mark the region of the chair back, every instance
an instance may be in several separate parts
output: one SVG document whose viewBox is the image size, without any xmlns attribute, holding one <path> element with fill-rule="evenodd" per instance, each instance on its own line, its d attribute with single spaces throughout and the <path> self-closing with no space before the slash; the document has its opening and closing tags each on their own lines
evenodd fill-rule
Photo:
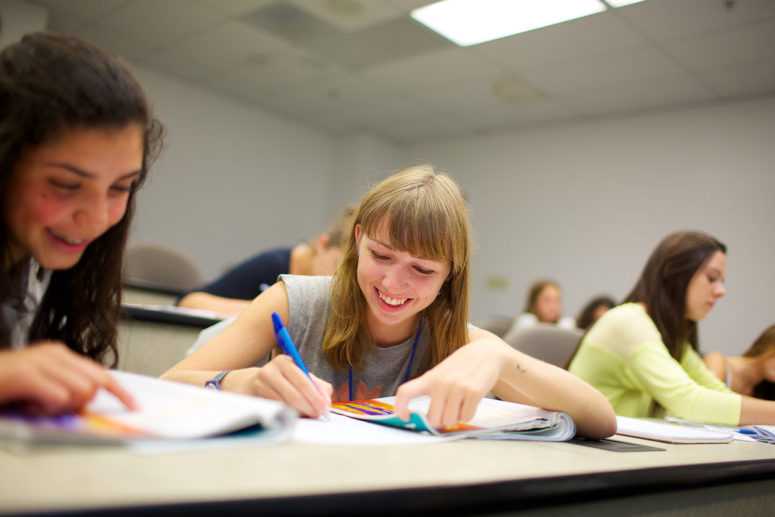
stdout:
<svg viewBox="0 0 775 517">
<path fill-rule="evenodd" d="M 577 346 L 583 334 L 582 330 L 562 328 L 554 325 L 539 324 L 530 327 L 518 328 L 509 331 L 504 340 L 514 348 L 526 354 L 559 367 L 564 368 Z"/>
<path fill-rule="evenodd" d="M 137 285 L 170 289 L 183 292 L 193 289 L 203 283 L 203 278 L 197 267 L 189 257 L 179 251 L 157 244 L 138 244 L 130 247 L 126 252 L 124 275 L 125 282 Z"/>
<path fill-rule="evenodd" d="M 474 323 L 475 326 L 484 330 L 491 332 L 499 337 L 503 338 L 511 327 L 514 321 L 513 316 L 494 316 Z"/>
</svg>

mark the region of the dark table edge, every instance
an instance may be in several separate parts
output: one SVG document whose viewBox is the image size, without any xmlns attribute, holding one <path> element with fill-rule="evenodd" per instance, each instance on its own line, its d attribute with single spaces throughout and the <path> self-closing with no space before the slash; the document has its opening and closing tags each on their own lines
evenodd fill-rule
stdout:
<svg viewBox="0 0 775 517">
<path fill-rule="evenodd" d="M 168 295 L 177 297 L 182 295 L 185 291 L 148 282 L 137 280 L 124 280 L 122 285 L 126 288 L 136 289 L 152 293 Z"/>
<path fill-rule="evenodd" d="M 298 496 L 164 504 L 28 513 L 23 515 L 67 516 L 194 515 L 222 514 L 237 515 L 309 516 L 328 515 L 346 516 L 399 514 L 406 515 L 470 515 L 532 509 L 574 503 L 611 499 L 629 496 L 664 493 L 723 484 L 775 478 L 775 460 L 749 460 L 736 462 L 707 463 L 691 465 L 662 467 L 481 483 Z"/>
<path fill-rule="evenodd" d="M 125 305 L 121 305 L 121 316 L 132 320 L 195 327 L 201 329 L 208 327 L 222 321 L 221 319 L 184 314 L 178 314 L 144 307 Z"/>
</svg>

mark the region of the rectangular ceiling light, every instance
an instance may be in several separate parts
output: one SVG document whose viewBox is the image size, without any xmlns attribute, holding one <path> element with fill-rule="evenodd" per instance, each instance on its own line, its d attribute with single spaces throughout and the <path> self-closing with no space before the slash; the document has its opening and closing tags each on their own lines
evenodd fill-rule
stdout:
<svg viewBox="0 0 775 517">
<path fill-rule="evenodd" d="M 444 0 L 411 11 L 412 18 L 460 46 L 469 46 L 597 13 L 604 11 L 607 7 L 598 0 Z"/>
</svg>

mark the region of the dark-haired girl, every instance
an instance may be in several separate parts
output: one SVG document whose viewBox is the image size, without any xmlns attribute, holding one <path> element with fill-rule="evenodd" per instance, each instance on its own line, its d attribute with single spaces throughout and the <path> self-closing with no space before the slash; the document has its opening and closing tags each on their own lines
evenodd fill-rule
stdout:
<svg viewBox="0 0 775 517">
<path fill-rule="evenodd" d="M 650 417 L 668 414 L 690 420 L 728 425 L 759 423 L 775 423 L 775 403 L 735 394 L 707 368 L 698 354 L 698 324 L 725 294 L 726 246 L 716 239 L 702 232 L 676 232 L 665 237 L 652 253 L 637 283 L 623 304 L 605 313 L 583 338 L 569 367 L 570 371 L 594 386 L 606 395 L 618 415 L 637 417 Z"/>
<path fill-rule="evenodd" d="M 50 414 L 80 409 L 103 386 L 130 407 L 134 403 L 98 362 L 109 360 L 116 364 L 116 327 L 120 303 L 122 258 L 132 213 L 135 192 L 146 177 L 148 165 L 161 143 L 161 127 L 151 114 L 142 89 L 123 65 L 93 46 L 72 37 L 39 33 L 28 35 L 0 53 L 0 231 L 0 404 L 14 403 L 32 411 Z"/>
</svg>

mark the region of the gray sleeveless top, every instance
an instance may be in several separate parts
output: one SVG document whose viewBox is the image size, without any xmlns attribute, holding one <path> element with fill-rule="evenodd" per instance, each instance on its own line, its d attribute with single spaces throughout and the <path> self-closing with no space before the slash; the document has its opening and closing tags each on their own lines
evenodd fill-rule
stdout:
<svg viewBox="0 0 775 517">
<path fill-rule="evenodd" d="M 331 284 L 331 277 L 317 276 L 280 275 L 280 280 L 284 283 L 288 295 L 289 313 L 287 328 L 309 370 L 318 377 L 331 383 L 334 388 L 333 402 L 349 400 L 348 369 L 334 369 L 323 354 L 322 347 L 325 326 L 329 311 Z M 403 383 L 409 363 L 414 334 L 407 341 L 388 347 L 370 346 L 365 353 L 360 369 L 353 369 L 353 399 L 364 399 L 394 395 L 398 387 Z M 408 378 L 414 378 L 424 373 L 430 361 L 430 335 L 426 324 L 424 324 L 417 344 L 416 354 Z"/>
</svg>

